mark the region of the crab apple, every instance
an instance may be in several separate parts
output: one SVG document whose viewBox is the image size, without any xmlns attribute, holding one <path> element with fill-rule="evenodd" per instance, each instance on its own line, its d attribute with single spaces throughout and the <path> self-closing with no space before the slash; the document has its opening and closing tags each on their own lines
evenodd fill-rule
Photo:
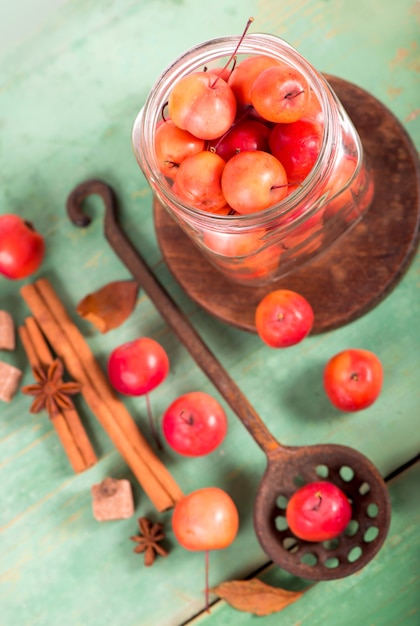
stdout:
<svg viewBox="0 0 420 626">
<path fill-rule="evenodd" d="M 113 387 L 122 394 L 135 396 L 146 394 L 159 385 L 166 377 L 169 371 L 169 359 L 165 350 L 159 343 L 149 337 L 143 337 L 123 344 L 114 349 L 108 358 L 108 377 Z"/>
<path fill-rule="evenodd" d="M 262 71 L 272 66 L 279 65 L 279 61 L 271 57 L 262 55 L 256 55 L 248 58 L 239 63 L 232 72 L 228 80 L 228 83 L 234 94 L 239 108 L 251 105 L 251 90 L 255 79 Z"/>
<path fill-rule="evenodd" d="M 285 235 L 282 240 L 282 244 L 286 250 L 299 250 L 299 254 L 308 254 L 318 251 L 324 239 L 324 230 L 323 209 L 319 208 L 315 213 L 304 220 L 298 225 L 294 227 L 289 234 Z M 299 219 L 299 214 L 297 214 L 295 219 Z"/>
<path fill-rule="evenodd" d="M 251 232 L 225 232 L 209 230 L 204 231 L 203 242 L 212 251 L 225 257 L 233 257 L 238 258 L 248 256 L 256 253 L 262 246 L 262 240 L 267 231 L 265 228 Z"/>
<path fill-rule="evenodd" d="M 222 191 L 227 203 L 236 211 L 241 214 L 249 214 L 263 210 L 283 200 L 287 194 L 287 177 L 284 168 L 278 160 L 271 154 L 260 150 L 239 152 L 227 162 L 223 171 L 221 182 Z"/>
<path fill-rule="evenodd" d="M 331 198 L 327 203 L 325 207 L 324 218 L 325 222 L 330 219 L 339 217 L 348 223 L 354 223 L 367 209 L 372 201 L 374 193 L 374 182 L 373 178 L 368 178 L 366 168 L 358 168 L 357 160 L 351 156 L 346 156 L 341 159 L 331 176 L 331 182 L 327 185 L 328 197 Z"/>
<path fill-rule="evenodd" d="M 381 392 L 383 380 L 383 369 L 380 359 L 370 351 L 362 349 L 346 349 L 332 357 L 327 363 L 324 370 L 324 389 L 329 399 L 336 408 L 345 411 L 356 411 L 364 409 L 372 405 L 376 400 Z"/>
<path fill-rule="evenodd" d="M 265 228 L 260 230 L 247 233 L 222 232 L 209 230 L 205 231 L 203 237 L 203 245 L 210 251 L 223 257 L 217 261 L 227 276 L 232 275 L 233 280 L 241 278 L 244 283 L 253 278 L 265 278 L 276 270 L 280 262 L 280 258 L 284 250 L 281 246 L 274 244 L 268 245 L 263 243 L 263 239 L 267 232 Z M 223 261 L 228 258 L 235 259 L 234 268 L 230 260 Z"/>
<path fill-rule="evenodd" d="M 204 487 L 184 496 L 176 503 L 172 518 L 172 528 L 177 541 L 185 548 L 192 551 L 213 550 L 223 549 L 229 546 L 235 539 L 239 528 L 239 515 L 235 504 L 229 494 L 217 487 Z"/>
<path fill-rule="evenodd" d="M 200 139 L 211 140 L 221 136 L 231 127 L 236 115 L 236 101 L 232 90 L 223 79 L 209 72 L 194 72 L 183 77 L 175 84 L 169 96 L 168 103 L 169 116 L 178 127 L 191 133 Z"/>
<path fill-rule="evenodd" d="M 205 141 L 196 137 L 190 133 L 177 127 L 172 120 L 168 120 L 159 124 L 156 129 L 155 140 L 155 147 L 156 155 L 160 171 L 169 178 L 174 179 L 178 170 L 180 163 L 187 157 L 198 153 L 204 150 L 205 146 Z"/>
<path fill-rule="evenodd" d="M 251 95 L 252 104 L 256 111 L 267 120 L 276 123 L 288 123 L 295 122 L 305 114 L 309 103 L 309 86 L 304 76 L 295 69 L 285 64 L 267 68 L 257 76 L 252 86 Z"/>
<path fill-rule="evenodd" d="M 227 161 L 240 152 L 257 150 L 268 151 L 268 139 L 270 131 L 268 127 L 264 124 L 255 120 L 245 120 L 232 126 L 230 130 L 221 138 L 210 143 L 209 148 L 214 151 Z"/>
<path fill-rule="evenodd" d="M 296 183 L 301 183 L 307 176 L 312 169 L 318 157 L 321 148 L 323 131 L 322 126 L 310 120 L 301 119 L 295 122 L 287 124 L 276 124 L 270 133 L 269 140 L 270 151 L 284 166 L 289 182 Z"/>
<path fill-rule="evenodd" d="M 305 113 L 302 119 L 308 120 L 323 126 L 324 122 L 324 118 L 321 104 L 318 98 L 315 94 L 311 88 L 310 93 L 308 105 L 306 109 Z"/>
<path fill-rule="evenodd" d="M 251 256 L 248 256 L 235 265 L 235 269 L 231 266 L 226 268 L 226 274 L 231 275 L 233 280 L 239 281 L 245 284 L 254 279 L 263 279 L 266 281 L 270 276 L 276 272 L 281 261 L 281 257 L 284 251 L 282 247 L 276 244 L 272 244 Z"/>
<path fill-rule="evenodd" d="M 327 481 L 317 481 L 305 485 L 296 491 L 291 497 L 286 508 L 286 518 L 289 528 L 298 538 L 311 542 L 318 542 L 325 541 L 335 538 L 343 532 L 351 520 L 352 511 L 350 503 L 345 493 L 334 484 Z"/>
<path fill-rule="evenodd" d="M 333 198 L 336 196 L 345 195 L 351 197 L 351 190 L 352 182 L 354 179 L 358 165 L 358 161 L 354 156 L 346 155 L 340 159 L 331 175 L 331 179 L 328 181 L 327 186 L 329 197 Z"/>
<path fill-rule="evenodd" d="M 156 429 L 150 405 L 149 392 L 156 388 L 165 379 L 169 372 L 169 359 L 166 352 L 158 342 L 148 337 L 142 337 L 135 340 L 121 345 L 114 349 L 108 358 L 108 377 L 111 384 L 118 392 L 126 395 L 135 396 L 145 395 L 146 399 L 148 418 L 152 435 L 158 448 L 162 450 L 162 445 Z"/>
<path fill-rule="evenodd" d="M 300 294 L 291 290 L 279 289 L 268 293 L 259 303 L 256 308 L 255 319 L 256 330 L 261 340 L 269 346 L 275 348 L 283 348 L 292 346 L 302 341 L 311 331 L 314 320 L 313 309 L 307 300 Z"/>
<path fill-rule="evenodd" d="M 227 417 L 221 405 L 211 396 L 201 391 L 195 391 L 184 394 L 172 402 L 163 415 L 162 424 L 163 434 L 170 447 L 180 454 L 187 456 L 200 456 L 212 453 L 221 443 L 227 434 Z"/>
<path fill-rule="evenodd" d="M 226 200 L 221 188 L 221 179 L 225 166 L 225 161 L 218 155 L 210 151 L 202 151 L 183 160 L 178 169 L 176 180 L 176 184 L 173 189 L 180 199 L 196 208 L 200 209 L 207 212 L 217 212 L 226 206 Z"/>
<path fill-rule="evenodd" d="M 22 279 L 31 275 L 40 267 L 45 255 L 45 241 L 42 235 L 35 230 L 31 223 L 14 214 L 6 214 L 0 216 L 0 274 L 9 279 L 14 280 Z"/>
</svg>

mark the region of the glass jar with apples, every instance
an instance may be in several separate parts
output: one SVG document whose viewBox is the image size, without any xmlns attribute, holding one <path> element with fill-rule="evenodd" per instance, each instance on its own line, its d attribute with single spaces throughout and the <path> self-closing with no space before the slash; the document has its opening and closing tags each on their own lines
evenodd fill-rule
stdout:
<svg viewBox="0 0 420 626">
<path fill-rule="evenodd" d="M 269 34 L 247 34 L 240 37 L 225 37 L 204 42 L 187 51 L 173 62 L 158 78 L 135 121 L 132 134 L 133 149 L 138 163 L 157 198 L 213 265 L 234 282 L 250 285 L 268 284 L 286 275 L 318 255 L 356 224 L 370 205 L 373 195 L 373 186 L 359 136 L 347 114 L 328 82 L 312 65 L 284 40 Z"/>
</svg>

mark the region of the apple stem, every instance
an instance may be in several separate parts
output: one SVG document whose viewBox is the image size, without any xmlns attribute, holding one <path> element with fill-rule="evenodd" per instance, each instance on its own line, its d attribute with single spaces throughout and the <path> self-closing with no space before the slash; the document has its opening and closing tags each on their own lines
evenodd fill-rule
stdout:
<svg viewBox="0 0 420 626">
<path fill-rule="evenodd" d="M 180 413 L 180 418 L 182 421 L 190 426 L 192 426 L 194 423 L 194 418 L 193 414 L 189 413 L 186 416 L 186 411 L 184 410 L 183 409 Z"/>
<path fill-rule="evenodd" d="M 210 612 L 209 609 L 209 549 L 205 550 L 205 604 L 206 612 Z"/>
<path fill-rule="evenodd" d="M 249 116 L 249 111 L 253 108 L 250 104 L 242 113 L 233 123 L 229 129 L 220 137 L 215 145 L 210 147 L 209 150 L 210 152 L 217 153 L 217 149 L 222 141 L 245 119 Z"/>
<path fill-rule="evenodd" d="M 292 99 L 297 97 L 301 94 L 305 92 L 304 88 L 303 90 L 291 92 L 285 95 L 284 98 L 285 99 Z"/>
<path fill-rule="evenodd" d="M 156 427 L 152 413 L 150 400 L 149 393 L 146 393 L 146 404 L 149 423 L 152 435 L 156 445 L 159 450 L 162 451 L 163 447 L 157 431 Z"/>
<path fill-rule="evenodd" d="M 249 28 L 254 19 L 255 18 L 251 17 L 248 20 L 243 32 L 236 46 L 234 51 L 230 57 L 220 73 L 216 78 L 214 82 L 210 85 L 210 88 L 214 88 L 221 75 L 227 68 L 232 61 L 235 58 L 239 48 Z"/>
<path fill-rule="evenodd" d="M 161 116 L 164 122 L 167 122 L 167 119 L 165 114 L 165 110 L 168 105 L 168 101 L 167 101 L 162 105 L 161 112 Z"/>
<path fill-rule="evenodd" d="M 312 507 L 312 510 L 314 510 L 318 511 L 321 506 L 322 502 L 322 496 L 320 492 L 318 492 L 314 495 L 318 498 L 318 501 L 316 505 Z"/>
</svg>

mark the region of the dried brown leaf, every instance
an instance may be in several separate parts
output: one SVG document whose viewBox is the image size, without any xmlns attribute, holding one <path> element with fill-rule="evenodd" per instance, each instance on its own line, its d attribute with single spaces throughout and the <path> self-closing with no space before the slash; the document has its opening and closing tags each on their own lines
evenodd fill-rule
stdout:
<svg viewBox="0 0 420 626">
<path fill-rule="evenodd" d="M 138 285 L 134 281 L 129 280 L 125 281 L 116 281 L 108 283 L 98 290 L 84 297 L 77 305 L 76 310 L 79 315 L 93 324 L 101 333 L 105 333 L 119 326 L 127 319 L 134 309 L 136 302 L 138 290 Z"/>
<path fill-rule="evenodd" d="M 233 580 L 225 582 L 210 590 L 237 610 L 252 613 L 258 616 L 264 616 L 280 611 L 300 598 L 304 592 L 294 592 L 271 586 L 255 578 L 250 580 L 240 581 Z"/>
</svg>

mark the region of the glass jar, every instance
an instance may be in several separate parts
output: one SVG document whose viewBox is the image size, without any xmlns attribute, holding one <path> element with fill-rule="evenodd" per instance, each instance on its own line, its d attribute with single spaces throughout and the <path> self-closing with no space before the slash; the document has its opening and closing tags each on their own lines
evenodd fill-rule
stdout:
<svg viewBox="0 0 420 626">
<path fill-rule="evenodd" d="M 222 215 L 209 213 L 185 204 L 172 189 L 172 183 L 160 171 L 155 152 L 155 132 L 174 84 L 184 75 L 207 68 L 222 67 L 237 46 L 239 37 L 227 37 L 206 41 L 190 49 L 176 59 L 158 78 L 134 123 L 132 135 L 133 150 L 139 165 L 158 200 L 211 263 L 227 277 L 236 282 L 248 285 L 268 284 L 288 274 L 320 254 L 357 223 L 370 204 L 373 196 L 373 183 L 366 164 L 360 139 L 349 117 L 326 79 L 303 57 L 284 40 L 269 34 L 248 34 L 240 44 L 238 62 L 251 55 L 269 56 L 289 64 L 304 76 L 320 104 L 323 120 L 323 136 L 319 155 L 312 169 L 302 183 L 280 202 L 262 211 L 245 215 Z"/>
</svg>

